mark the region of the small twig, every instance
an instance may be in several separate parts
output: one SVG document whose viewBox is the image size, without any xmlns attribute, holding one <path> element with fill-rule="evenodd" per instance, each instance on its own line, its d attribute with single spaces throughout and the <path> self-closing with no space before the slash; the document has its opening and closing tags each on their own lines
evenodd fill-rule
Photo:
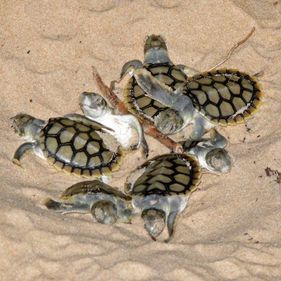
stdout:
<svg viewBox="0 0 281 281">
<path fill-rule="evenodd" d="M 236 49 L 244 43 L 251 37 L 255 30 L 255 27 L 253 27 L 249 34 L 243 39 L 234 45 L 229 51 L 226 57 L 219 63 L 214 66 L 207 71 L 211 71 L 215 69 L 219 66 L 225 63 L 232 55 Z"/>
<path fill-rule="evenodd" d="M 99 89 L 99 90 L 104 97 L 109 103 L 112 107 L 117 108 L 119 112 L 124 114 L 128 114 L 128 111 L 123 103 L 110 89 L 103 81 L 97 70 L 94 66 L 92 66 L 92 70 L 93 78 L 97 85 Z"/>
</svg>

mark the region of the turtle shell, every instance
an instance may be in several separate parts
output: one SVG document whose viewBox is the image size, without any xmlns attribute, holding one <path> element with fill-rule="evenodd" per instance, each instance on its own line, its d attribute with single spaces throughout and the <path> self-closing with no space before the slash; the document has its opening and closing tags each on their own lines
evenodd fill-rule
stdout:
<svg viewBox="0 0 281 281">
<path fill-rule="evenodd" d="M 130 200 L 131 198 L 132 197 L 126 195 L 122 192 L 117 189 L 110 186 L 98 180 L 94 180 L 92 181 L 85 181 L 77 183 L 71 186 L 65 190 L 61 196 L 61 198 L 65 199 L 72 196 L 80 194 L 84 194 L 103 193 L 113 195 L 122 199 L 126 200 Z"/>
<path fill-rule="evenodd" d="M 144 91 L 139 86 L 134 78 L 132 77 L 125 88 L 124 93 L 124 99 L 127 105 L 129 110 L 134 114 L 138 115 L 153 122 L 154 118 L 163 110 L 167 109 L 167 107 L 145 95 Z M 187 77 L 181 69 L 172 64 L 168 63 L 159 63 L 157 64 L 151 64 L 144 66 L 147 70 L 151 72 L 153 76 L 160 80 L 162 82 L 169 86 L 174 90 L 187 81 Z"/>
<path fill-rule="evenodd" d="M 153 194 L 157 194 L 165 196 L 175 194 L 186 194 L 195 190 L 200 181 L 201 173 L 200 166 L 197 160 L 191 156 L 186 154 L 171 154 L 166 154 L 158 156 L 148 161 L 136 170 L 145 169 L 142 175 L 134 182 L 132 187 L 129 192 L 130 195 L 138 195 L 145 196 Z"/>
<path fill-rule="evenodd" d="M 121 152 L 119 147 L 114 151 L 107 147 L 99 133 L 104 133 L 102 125 L 95 122 L 91 122 L 75 121 L 65 117 L 59 118 L 51 118 L 41 132 L 39 140 L 40 146 L 45 156 L 55 167 L 71 173 L 83 176 L 97 176 L 106 175 L 118 168 L 121 157 Z"/>
<path fill-rule="evenodd" d="M 195 108 L 208 119 L 213 123 L 223 125 L 229 125 L 239 123 L 241 123 L 256 111 L 260 104 L 262 93 L 258 82 L 252 77 L 245 73 L 236 70 L 228 69 L 222 69 L 199 74 L 189 78 L 187 82 L 187 86 L 183 92 L 191 98 Z"/>
</svg>

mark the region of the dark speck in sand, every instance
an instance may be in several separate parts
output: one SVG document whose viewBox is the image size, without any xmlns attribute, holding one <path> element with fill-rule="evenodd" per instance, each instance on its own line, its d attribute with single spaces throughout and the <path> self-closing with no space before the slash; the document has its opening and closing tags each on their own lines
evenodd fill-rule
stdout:
<svg viewBox="0 0 281 281">
<path fill-rule="evenodd" d="M 277 170 L 272 170 L 272 169 L 268 167 L 266 168 L 265 169 L 266 176 L 271 177 L 271 176 L 275 176 L 276 178 L 276 182 L 280 184 L 281 182 L 281 172 L 280 172 Z"/>
<path fill-rule="evenodd" d="M 246 123 L 245 125 L 246 131 L 249 132 L 251 131 L 251 127 L 250 129 Z"/>
</svg>

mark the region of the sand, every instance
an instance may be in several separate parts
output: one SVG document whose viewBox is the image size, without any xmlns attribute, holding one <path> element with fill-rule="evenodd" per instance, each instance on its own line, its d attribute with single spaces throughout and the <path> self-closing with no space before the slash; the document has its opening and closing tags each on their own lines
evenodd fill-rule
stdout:
<svg viewBox="0 0 281 281">
<path fill-rule="evenodd" d="M 222 280 L 281 280 L 281 184 L 278 180 L 277 171 L 281 171 L 281 13 L 281 2 L 277 0 L 193 1 L 123 1 L 119 0 L 97 1 L 26 1 L 0 1 L 0 25 L 1 127 L 0 170 L 1 174 L 0 197 L 1 222 L 0 235 L 0 280 L 187 280 L 191 281 Z M 118 78 L 122 64 L 129 60 L 143 57 L 143 43 L 145 36 L 152 33 L 164 35 L 167 41 L 170 56 L 174 62 L 188 65 L 202 71 L 207 70 L 222 60 L 232 46 L 247 35 L 254 25 L 256 30 L 253 36 L 233 54 L 223 67 L 235 68 L 253 74 L 264 70 L 264 75 L 259 79 L 265 94 L 264 103 L 260 110 L 247 124 L 218 130 L 229 139 L 228 149 L 236 161 L 230 174 L 220 176 L 204 174 L 199 189 L 192 195 L 188 207 L 178 220 L 174 238 L 169 244 L 151 241 L 146 234 L 140 219 L 135 219 L 132 225 L 122 225 L 106 226 L 94 223 L 90 215 L 62 215 L 46 210 L 42 203 L 47 196 L 57 197 L 66 188 L 81 179 L 57 171 L 31 153 L 23 159 L 24 169 L 12 164 L 11 159 L 15 150 L 22 142 L 10 127 L 10 118 L 19 112 L 26 112 L 42 119 L 79 111 L 78 97 L 81 92 L 98 90 L 92 79 L 91 66 L 96 66 L 106 83 Z M 121 188 L 128 172 L 144 161 L 139 151 L 127 156 L 121 170 L 112 179 L 113 185 Z M 150 157 L 168 151 L 154 140 L 148 137 L 151 152 Z"/>
</svg>

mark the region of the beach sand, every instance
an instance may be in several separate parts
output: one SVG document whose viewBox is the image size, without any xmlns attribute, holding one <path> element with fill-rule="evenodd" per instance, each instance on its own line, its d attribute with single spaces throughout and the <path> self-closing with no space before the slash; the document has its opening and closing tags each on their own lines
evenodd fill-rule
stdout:
<svg viewBox="0 0 281 281">
<path fill-rule="evenodd" d="M 26 1 L 0 1 L 0 77 L 1 93 L 0 170 L 1 176 L 0 195 L 0 280 L 151 280 L 200 281 L 237 280 L 242 281 L 281 280 L 281 184 L 276 171 L 281 170 L 281 0 L 187 1 L 124 1 L 113 0 L 93 1 Z M 220 176 L 204 174 L 199 188 L 190 199 L 188 208 L 182 213 L 177 222 L 174 236 L 170 243 L 153 242 L 146 233 L 140 218 L 136 218 L 131 226 L 120 224 L 108 226 L 93 222 L 91 215 L 62 215 L 46 210 L 42 203 L 46 197 L 58 197 L 64 189 L 82 179 L 55 170 L 44 161 L 29 153 L 23 160 L 23 169 L 11 163 L 14 151 L 22 142 L 12 129 L 9 118 L 20 112 L 26 112 L 39 118 L 45 119 L 74 112 L 80 113 L 78 98 L 81 92 L 98 90 L 92 79 L 91 66 L 95 66 L 107 84 L 119 77 L 121 67 L 127 61 L 133 59 L 143 59 L 143 41 L 147 34 L 162 34 L 166 39 L 171 59 L 178 64 L 184 64 L 202 71 L 207 70 L 223 60 L 229 49 L 248 34 L 253 26 L 257 29 L 249 40 L 237 49 L 223 67 L 235 68 L 253 75 L 263 70 L 264 74 L 259 80 L 264 90 L 263 105 L 254 117 L 244 125 L 218 129 L 229 141 L 228 149 L 235 159 L 234 166 L 229 174 Z M 127 156 L 120 170 L 112 178 L 111 183 L 121 189 L 128 172 L 144 161 L 140 152 L 136 151 Z M 149 136 L 150 157 L 169 151 Z"/>
</svg>

